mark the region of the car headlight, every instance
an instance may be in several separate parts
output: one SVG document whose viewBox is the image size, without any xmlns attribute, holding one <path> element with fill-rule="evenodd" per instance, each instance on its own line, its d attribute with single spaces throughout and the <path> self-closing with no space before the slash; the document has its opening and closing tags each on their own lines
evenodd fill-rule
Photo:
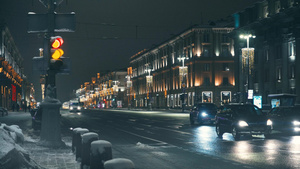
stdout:
<svg viewBox="0 0 300 169">
<path fill-rule="evenodd" d="M 293 125 L 298 126 L 300 125 L 300 122 L 295 120 L 294 122 L 293 120 Z"/>
<path fill-rule="evenodd" d="M 70 107 L 70 110 L 73 110 L 73 107 Z"/>
<path fill-rule="evenodd" d="M 201 115 L 202 117 L 206 117 L 208 114 L 206 112 L 202 112 Z"/>
<path fill-rule="evenodd" d="M 77 107 L 77 110 L 80 110 L 81 108 L 82 107 Z"/>
<path fill-rule="evenodd" d="M 240 127 L 244 127 L 248 126 L 247 122 L 243 121 L 239 121 L 238 123 Z"/>
<path fill-rule="evenodd" d="M 267 121 L 267 125 L 270 125 L 268 126 L 272 125 L 272 122 L 269 118 Z"/>
</svg>

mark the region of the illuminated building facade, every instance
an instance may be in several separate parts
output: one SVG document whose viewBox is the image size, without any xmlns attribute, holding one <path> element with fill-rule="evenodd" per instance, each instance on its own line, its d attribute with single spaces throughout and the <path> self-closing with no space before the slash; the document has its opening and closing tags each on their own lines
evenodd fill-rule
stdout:
<svg viewBox="0 0 300 169">
<path fill-rule="evenodd" d="M 246 46 L 244 40 L 243 42 L 237 37 L 241 34 L 246 33 L 251 33 L 256 35 L 256 38 L 251 40 L 251 45 L 255 50 L 254 52 L 253 73 L 250 77 L 250 81 L 249 86 L 253 89 L 254 95 L 262 96 L 262 103 L 265 104 L 270 105 L 270 99 L 268 96 L 271 94 L 296 94 L 296 103 L 300 105 L 300 79 L 298 75 L 300 74 L 300 68 L 296 65 L 300 65 L 300 57 L 296 57 L 300 52 L 300 21 L 299 17 L 300 11 L 300 0 L 265 0 L 254 5 L 234 15 L 236 20 L 235 25 L 237 29 L 234 32 L 235 38 L 237 43 L 235 43 L 236 54 L 241 57 L 236 57 L 236 62 L 242 63 L 241 62 L 242 58 L 241 48 Z M 243 77 L 241 73 L 241 63 L 236 71 L 239 74 L 236 78 L 241 81 Z M 239 86 L 239 90 L 242 91 L 244 87 L 242 83 Z"/>
<path fill-rule="evenodd" d="M 0 34 L 1 32 L 0 39 L 0 106 L 9 109 L 11 109 L 12 105 L 14 105 L 19 104 L 21 108 L 22 92 L 22 67 L 23 59 L 20 54 L 16 46 L 8 28 L 4 25 L 0 23 Z"/>
<path fill-rule="evenodd" d="M 113 71 L 105 73 L 104 74 L 100 76 L 100 73 L 97 73 L 97 77 L 92 77 L 91 82 L 87 82 L 82 85 L 81 88 L 76 91 L 76 97 L 79 98 L 80 102 L 83 102 L 86 107 L 108 108 L 112 108 L 112 107 L 116 108 L 127 107 L 127 100 L 125 100 L 126 96 L 125 91 L 126 83 L 125 78 L 127 74 L 127 70 L 116 70 L 118 71 Z"/>
<path fill-rule="evenodd" d="M 234 64 L 234 40 L 229 38 L 228 34 L 233 31 L 233 27 L 224 25 L 220 26 L 214 23 L 209 25 L 195 26 L 191 27 L 179 34 L 151 49 L 141 51 L 130 58 L 130 66 L 132 70 L 131 78 L 132 86 L 130 91 L 133 107 L 147 107 L 150 101 L 153 108 L 180 108 L 184 99 L 185 106 L 189 108 L 195 104 L 201 102 L 211 102 L 220 105 L 227 102 L 232 102 L 236 89 L 235 87 L 236 81 L 234 74 L 235 65 Z M 153 82 L 149 91 L 145 77 L 149 75 L 149 67 L 150 69 L 150 75 L 153 76 Z M 179 72 L 180 67 L 182 67 L 182 62 L 177 58 L 184 58 L 184 67 L 187 67 L 187 71 L 184 74 Z"/>
</svg>

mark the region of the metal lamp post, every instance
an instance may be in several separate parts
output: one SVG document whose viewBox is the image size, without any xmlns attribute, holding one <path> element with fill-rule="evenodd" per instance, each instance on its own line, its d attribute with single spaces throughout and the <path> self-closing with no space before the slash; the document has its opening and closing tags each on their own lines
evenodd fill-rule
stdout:
<svg viewBox="0 0 300 169">
<path fill-rule="evenodd" d="M 248 92 L 250 88 L 250 80 L 251 70 L 250 65 L 251 67 L 253 63 L 254 52 L 254 48 L 249 48 L 249 39 L 252 38 L 256 38 L 256 36 L 251 34 L 246 34 L 248 35 L 240 35 L 241 40 L 242 39 L 246 39 L 247 41 L 247 46 L 246 50 L 242 49 L 243 63 L 244 66 L 246 66 L 246 71 L 247 77 L 245 87 L 245 93 L 247 93 L 248 94 L 247 98 L 250 99 L 252 98 L 250 96 L 249 98 L 249 92 Z M 244 102 L 245 104 L 247 100 L 245 96 L 244 98 L 245 100 Z M 250 58 L 251 60 L 251 65 L 250 62 Z M 247 56 L 244 56 L 245 55 Z"/>
<path fill-rule="evenodd" d="M 113 92 L 114 96 L 114 108 L 118 107 L 117 106 L 117 99 L 118 89 L 118 85 L 119 81 L 112 81 L 116 84 L 113 85 L 113 89 L 114 93 Z"/>
<path fill-rule="evenodd" d="M 148 68 L 144 71 L 149 73 L 148 74 L 146 77 L 146 81 L 149 94 L 149 100 L 148 107 L 149 105 L 149 110 L 152 110 L 151 95 L 151 89 L 153 81 L 153 76 L 151 74 L 152 69 L 151 69 L 149 65 Z"/>
<path fill-rule="evenodd" d="M 185 59 L 189 59 L 185 57 L 181 57 L 177 59 L 180 61 L 182 61 L 182 66 L 179 67 L 179 74 L 182 79 L 181 80 L 182 93 L 183 93 L 181 100 L 182 98 L 182 112 L 184 112 L 185 102 L 185 96 L 186 82 L 185 84 L 186 79 L 185 78 L 188 72 L 188 70 L 187 66 L 184 65 L 184 63 Z"/>
</svg>

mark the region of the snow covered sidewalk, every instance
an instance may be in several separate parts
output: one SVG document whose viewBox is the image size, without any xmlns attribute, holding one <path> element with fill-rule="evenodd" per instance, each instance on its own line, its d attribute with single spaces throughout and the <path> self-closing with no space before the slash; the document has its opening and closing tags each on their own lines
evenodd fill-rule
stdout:
<svg viewBox="0 0 300 169">
<path fill-rule="evenodd" d="M 30 158 L 34 160 L 37 164 L 43 168 L 48 169 L 80 169 L 80 162 L 75 161 L 75 156 L 71 149 L 71 137 L 62 137 L 63 141 L 65 142 L 67 146 L 63 148 L 54 149 L 52 148 L 45 147 L 38 145 L 38 140 L 33 140 L 33 139 L 25 141 L 22 147 L 26 150 L 27 150 L 30 156 Z"/>
</svg>

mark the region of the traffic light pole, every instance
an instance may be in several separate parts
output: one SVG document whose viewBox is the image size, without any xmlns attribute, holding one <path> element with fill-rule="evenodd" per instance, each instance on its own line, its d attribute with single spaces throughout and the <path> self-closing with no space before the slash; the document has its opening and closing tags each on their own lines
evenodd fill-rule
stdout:
<svg viewBox="0 0 300 169">
<path fill-rule="evenodd" d="M 44 56 L 48 64 L 48 68 L 46 77 L 46 81 L 45 98 L 41 104 L 41 107 L 43 111 L 42 116 L 43 121 L 42 122 L 41 129 L 40 144 L 44 146 L 53 147 L 61 147 L 66 145 L 61 139 L 60 116 L 60 111 L 61 103 L 56 97 L 56 86 L 55 82 L 56 70 L 53 70 L 50 65 L 51 57 L 50 38 L 54 36 L 55 20 L 55 14 L 54 12 L 56 7 L 55 0 L 47 0 L 48 5 L 47 16 L 48 22 L 48 31 L 45 35 L 44 46 Z"/>
</svg>

